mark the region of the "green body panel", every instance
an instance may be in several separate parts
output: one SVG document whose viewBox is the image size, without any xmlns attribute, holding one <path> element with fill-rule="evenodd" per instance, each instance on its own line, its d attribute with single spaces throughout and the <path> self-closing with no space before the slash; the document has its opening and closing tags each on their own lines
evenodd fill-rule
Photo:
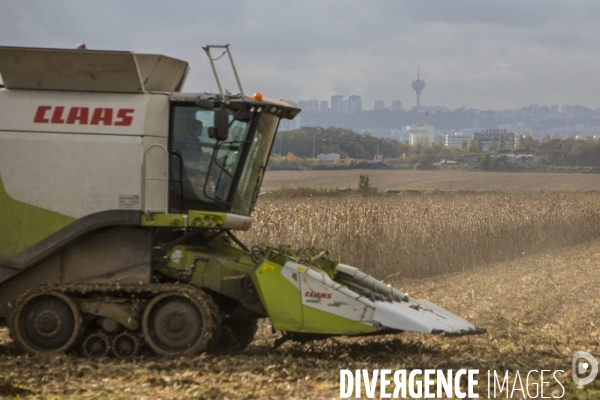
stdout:
<svg viewBox="0 0 600 400">
<path fill-rule="evenodd" d="M 306 249 L 299 254 L 290 247 L 286 245 L 282 245 L 276 248 L 272 247 L 267 247 L 265 250 L 265 258 L 278 264 L 283 265 L 289 261 L 304 265 L 310 265 L 318 268 L 318 270 L 323 271 L 329 278 L 334 279 L 337 269 L 338 261 L 330 257 L 330 250 L 319 250 L 312 248 Z"/>
<path fill-rule="evenodd" d="M 210 229 L 219 229 L 224 226 L 226 219 L 226 214 L 227 213 L 189 210 L 188 214 L 144 214 L 141 218 L 141 226 L 164 227 L 174 226 L 187 227 L 192 227 Z"/>
<path fill-rule="evenodd" d="M 354 321 L 329 313 L 309 307 L 303 306 L 303 314 L 304 324 L 299 332 L 308 333 L 330 334 L 337 335 L 354 335 L 375 332 L 379 330 L 376 327 L 359 322 Z"/>
<path fill-rule="evenodd" d="M 252 280 L 274 328 L 278 330 L 297 332 L 301 329 L 304 324 L 302 309 L 301 294 L 299 290 L 293 285 L 281 274 L 282 266 L 268 261 L 264 261 L 255 272 L 252 276 Z"/>
<path fill-rule="evenodd" d="M 9 197 L 5 190 L 0 177 L 0 221 L 2 221 L 2 228 L 0 231 L 0 262 L 7 260 L 72 223 L 76 220 L 70 217 L 17 201 Z"/>
<path fill-rule="evenodd" d="M 243 302 L 242 280 L 251 276 L 256 267 L 249 254 L 220 240 L 214 240 L 205 246 L 190 246 L 182 245 L 176 246 L 166 254 L 167 263 L 165 267 L 160 269 L 161 273 L 181 281 L 188 282 L 197 287 L 205 288 L 235 300 L 240 301 L 246 308 L 266 316 L 265 311 L 260 302 L 253 304 L 247 304 Z"/>
<path fill-rule="evenodd" d="M 80 307 L 83 312 L 98 316 L 100 316 L 111 319 L 119 323 L 128 329 L 135 330 L 139 327 L 138 318 L 139 311 L 133 305 L 126 303 L 120 303 L 109 302 L 102 300 L 88 300 L 90 299 L 80 302 Z"/>
</svg>

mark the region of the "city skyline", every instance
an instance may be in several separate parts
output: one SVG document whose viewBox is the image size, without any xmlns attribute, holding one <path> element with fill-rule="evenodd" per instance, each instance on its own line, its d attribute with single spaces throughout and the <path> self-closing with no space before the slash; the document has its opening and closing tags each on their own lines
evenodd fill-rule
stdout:
<svg viewBox="0 0 600 400">
<path fill-rule="evenodd" d="M 364 107 L 364 102 L 360 111 L 388 110 L 410 112 L 419 112 L 432 111 L 427 109 L 446 107 L 444 106 L 436 106 L 422 105 L 420 108 L 416 106 L 410 106 L 410 99 L 407 105 L 402 99 L 395 99 L 391 101 L 379 99 L 375 100 L 372 107 Z M 600 107 L 596 109 L 588 107 L 584 104 L 570 104 L 566 103 L 558 104 L 540 104 L 535 103 L 527 105 L 498 109 L 480 109 L 476 107 L 465 107 L 465 109 L 485 111 L 489 110 L 499 112 L 510 110 L 511 111 L 516 111 L 531 107 L 547 108 L 551 114 L 556 115 L 567 114 L 572 113 L 571 109 L 574 107 L 580 107 L 587 108 L 591 110 L 600 110 Z M 287 100 L 298 104 L 305 112 L 335 111 L 331 104 L 331 100 L 311 99 L 303 99 L 299 100 L 291 99 Z M 329 99 L 338 98 L 343 101 L 344 95 L 333 95 Z M 359 95 L 348 95 L 347 97 L 353 97 L 362 98 Z M 453 110 L 448 108 L 447 112 L 462 109 L 462 107 Z M 383 104 L 383 107 L 378 107 L 376 103 Z M 311 105 L 315 103 L 316 101 L 316 105 Z"/>
<path fill-rule="evenodd" d="M 481 129 L 504 129 L 517 134 L 529 135 L 539 139 L 547 137 L 558 138 L 600 137 L 600 109 L 591 109 L 582 105 L 534 105 L 511 109 L 493 110 L 460 109 L 429 113 L 429 124 L 435 127 L 436 134 L 445 135 L 456 132 L 473 133 Z M 320 108 L 314 112 L 307 108 L 295 120 L 281 123 L 281 130 L 296 129 L 307 126 L 332 126 L 351 129 L 363 134 L 368 133 L 377 136 L 390 136 L 403 140 L 407 138 L 407 125 L 422 124 L 428 120 L 423 112 L 436 107 L 422 106 L 419 112 L 412 111 L 394 112 L 400 109 L 368 110 L 359 113 L 335 112 L 330 108 Z"/>
</svg>

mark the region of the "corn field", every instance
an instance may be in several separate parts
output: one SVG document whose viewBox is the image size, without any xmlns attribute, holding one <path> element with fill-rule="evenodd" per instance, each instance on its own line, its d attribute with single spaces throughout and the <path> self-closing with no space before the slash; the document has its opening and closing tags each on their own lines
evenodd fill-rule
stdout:
<svg viewBox="0 0 600 400">
<path fill-rule="evenodd" d="M 354 193 L 336 196 L 298 196 L 291 198 L 262 197 L 255 208 L 253 228 L 239 236 L 246 244 L 261 246 L 286 244 L 298 249 L 310 247 L 327 248 L 342 262 L 359 268 L 381 279 L 392 277 L 411 279 L 465 270 L 473 266 L 510 259 L 525 253 L 583 242 L 600 235 L 600 195 L 596 192 L 546 192 L 542 193 L 522 192 L 438 192 L 396 196 L 362 196 Z"/>
</svg>

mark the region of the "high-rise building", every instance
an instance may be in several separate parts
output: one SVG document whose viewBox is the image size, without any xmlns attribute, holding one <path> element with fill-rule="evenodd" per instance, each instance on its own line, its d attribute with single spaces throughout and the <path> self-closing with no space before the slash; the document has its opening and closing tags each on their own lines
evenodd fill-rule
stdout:
<svg viewBox="0 0 600 400">
<path fill-rule="evenodd" d="M 342 113 L 348 115 L 346 114 L 350 114 L 350 103 L 348 99 L 342 101 Z"/>
<path fill-rule="evenodd" d="M 304 111 L 308 111 L 309 109 L 309 102 L 305 100 L 302 100 L 298 101 L 298 106 Z"/>
<path fill-rule="evenodd" d="M 402 109 L 402 101 L 398 100 L 393 100 L 392 103 L 392 110 L 397 111 L 401 111 Z"/>
<path fill-rule="evenodd" d="M 481 144 L 482 151 L 486 152 L 490 149 L 490 145 L 495 141 L 499 144 L 501 140 L 505 140 L 504 141 L 505 148 L 508 148 L 508 144 L 512 141 L 516 134 L 506 129 L 477 129 L 472 135 L 471 140 L 479 140 Z"/>
<path fill-rule="evenodd" d="M 580 105 L 576 105 L 572 106 L 572 114 L 574 119 L 579 120 L 588 119 L 592 117 L 592 110 L 584 106 Z"/>
<path fill-rule="evenodd" d="M 421 106 L 420 100 L 420 96 L 422 91 L 425 87 L 425 82 L 424 80 L 420 80 L 420 74 L 418 69 L 418 76 L 417 80 L 413 81 L 411 85 L 411 86 L 415 91 L 417 95 L 417 108 Z"/>
<path fill-rule="evenodd" d="M 343 96 L 339 95 L 333 95 L 335 96 L 331 96 L 331 111 L 339 113 L 342 113 L 343 103 Z"/>
<path fill-rule="evenodd" d="M 320 101 L 319 110 L 319 111 L 323 112 L 324 111 L 328 111 L 329 109 L 328 101 L 324 100 L 325 101 Z"/>
<path fill-rule="evenodd" d="M 410 145 L 422 144 L 430 146 L 434 142 L 435 134 L 435 130 L 434 126 L 426 124 L 414 124 L 407 127 L 408 132 L 409 136 L 409 141 Z"/>
<path fill-rule="evenodd" d="M 449 148 L 454 147 L 461 148 L 464 140 L 468 148 L 472 139 L 472 135 L 470 134 L 468 135 L 462 132 L 456 132 L 452 135 L 448 134 L 445 135 L 445 146 Z"/>
<path fill-rule="evenodd" d="M 348 97 L 349 105 L 349 114 L 351 114 L 358 111 L 362 111 L 362 101 L 360 96 L 354 95 L 352 95 Z"/>
<path fill-rule="evenodd" d="M 384 110 L 385 108 L 385 102 L 382 100 L 376 100 L 374 103 L 374 109 L 377 110 Z"/>
<path fill-rule="evenodd" d="M 327 101 L 323 101 L 319 102 L 318 100 L 301 100 L 298 102 L 298 106 L 305 112 L 317 112 L 328 109 L 328 103 Z"/>
</svg>

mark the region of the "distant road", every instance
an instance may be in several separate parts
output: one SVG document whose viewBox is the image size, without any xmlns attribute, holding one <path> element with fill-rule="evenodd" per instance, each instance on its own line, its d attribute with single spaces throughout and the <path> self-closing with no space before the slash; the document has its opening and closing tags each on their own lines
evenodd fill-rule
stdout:
<svg viewBox="0 0 600 400">
<path fill-rule="evenodd" d="M 453 190 L 493 190 L 516 191 L 573 191 L 600 190 L 600 174 L 546 173 L 526 173 L 451 171 L 421 171 L 411 170 L 407 171 L 389 170 L 341 170 L 337 171 L 267 171 L 263 181 L 262 188 L 275 188 L 283 186 L 290 187 L 353 188 L 357 186 L 360 174 L 369 176 L 371 186 L 379 188 L 392 189 L 430 189 Z"/>
</svg>

